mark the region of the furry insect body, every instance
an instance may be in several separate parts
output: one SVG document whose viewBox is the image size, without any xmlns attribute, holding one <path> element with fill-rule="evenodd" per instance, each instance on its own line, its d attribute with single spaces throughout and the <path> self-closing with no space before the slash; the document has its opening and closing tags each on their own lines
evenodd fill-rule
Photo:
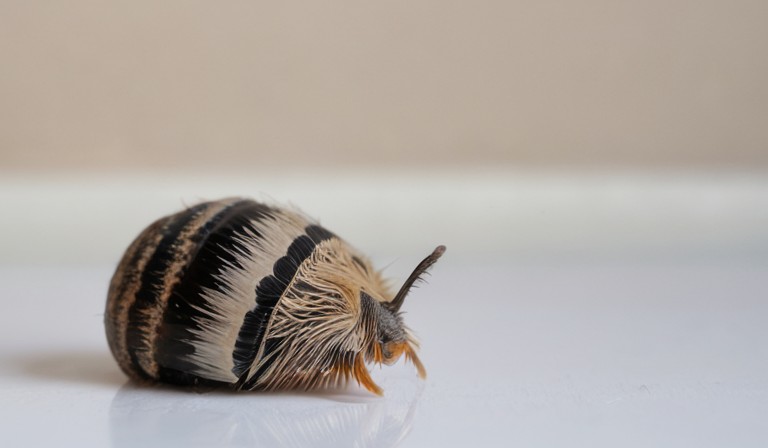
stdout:
<svg viewBox="0 0 768 448">
<path fill-rule="evenodd" d="M 401 355 L 414 364 L 421 378 L 426 373 L 416 353 L 417 341 L 402 321 L 400 307 L 411 286 L 444 253 L 441 245 L 419 265 L 397 294 L 392 295 L 384 280 L 367 259 L 334 234 L 296 212 L 237 198 L 199 204 L 151 223 L 128 247 L 110 283 L 105 316 L 106 334 L 111 351 L 123 371 L 135 379 L 186 385 L 224 386 L 240 390 L 315 389 L 340 385 L 352 379 L 377 395 L 383 391 L 371 380 L 365 363 L 393 364 Z"/>
</svg>

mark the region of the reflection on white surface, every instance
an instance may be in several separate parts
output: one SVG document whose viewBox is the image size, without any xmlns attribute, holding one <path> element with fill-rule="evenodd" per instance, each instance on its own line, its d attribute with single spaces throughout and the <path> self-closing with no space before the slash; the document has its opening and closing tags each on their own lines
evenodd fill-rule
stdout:
<svg viewBox="0 0 768 448">
<path fill-rule="evenodd" d="M 130 383 L 120 388 L 112 402 L 109 413 L 110 438 L 114 447 L 161 446 L 226 446 L 339 447 L 344 446 L 367 447 L 392 447 L 397 445 L 407 436 L 413 421 L 415 408 L 422 388 L 414 381 L 407 383 L 403 380 L 389 387 L 395 390 L 384 398 L 364 396 L 351 391 L 342 395 L 298 394 L 230 393 L 221 392 L 199 393 L 162 387 L 142 387 Z"/>
<path fill-rule="evenodd" d="M 540 219 L 548 222 L 561 221 L 582 236 L 594 221 L 603 223 L 589 232 L 642 235 L 645 223 L 659 223 L 659 239 L 639 238 L 635 243 L 649 246 L 648 253 L 608 251 L 609 241 L 585 253 L 568 249 L 591 240 L 577 240 L 549 258 L 511 250 L 505 258 L 463 256 L 453 245 L 426 285 L 409 299 L 406 320 L 422 341 L 420 353 L 430 377 L 419 383 L 411 366 L 398 365 L 371 372 L 388 395 L 380 400 L 352 386 L 343 394 L 256 394 L 198 393 L 171 388 L 130 386 L 109 353 L 103 329 L 104 297 L 114 266 L 0 266 L 0 447 L 75 447 L 314 446 L 483 447 L 756 447 L 768 447 L 768 325 L 768 243 L 765 194 L 742 201 L 755 213 L 717 205 L 738 196 L 738 189 L 712 199 L 713 189 L 691 190 L 689 209 L 700 214 L 687 216 L 684 207 L 670 211 L 652 200 L 642 203 L 633 214 L 638 225 L 620 229 L 614 203 L 635 204 L 632 196 L 617 194 L 614 202 L 595 202 L 600 214 L 584 208 L 584 219 L 563 220 L 569 212 L 545 202 Z M 554 226 L 542 226 L 540 238 L 570 239 Z M 526 236 L 514 218 L 501 222 L 515 238 Z M 701 242 L 687 250 L 674 236 L 683 233 Z M 468 242 L 484 229 L 469 227 Z M 659 251 L 650 242 L 673 241 Z M 727 234 L 743 237 L 740 241 L 715 238 Z M 412 265 L 401 259 L 393 267 Z M 659 207 L 659 216 L 645 213 Z M 20 238 L 10 230 L 5 237 Z"/>
</svg>

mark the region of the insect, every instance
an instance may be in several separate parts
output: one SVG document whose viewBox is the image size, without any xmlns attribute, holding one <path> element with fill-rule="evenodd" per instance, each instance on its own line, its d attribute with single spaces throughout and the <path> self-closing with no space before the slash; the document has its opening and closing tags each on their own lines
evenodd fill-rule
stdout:
<svg viewBox="0 0 768 448">
<path fill-rule="evenodd" d="M 129 245 L 110 282 L 105 315 L 105 325 L 109 348 L 123 371 L 134 379 L 193 386 L 221 386 L 241 390 L 307 390 L 339 386 L 353 379 L 372 393 L 382 395 L 382 389 L 372 381 L 366 363 L 391 365 L 403 356 L 414 365 L 420 377 L 425 378 L 425 370 L 416 353 L 418 342 L 403 322 L 400 309 L 411 287 L 444 254 L 445 246 L 439 246 L 417 266 L 396 294 L 392 294 L 379 271 L 374 269 L 369 260 L 343 240 L 298 212 L 239 198 L 230 198 L 196 205 L 153 222 Z"/>
</svg>

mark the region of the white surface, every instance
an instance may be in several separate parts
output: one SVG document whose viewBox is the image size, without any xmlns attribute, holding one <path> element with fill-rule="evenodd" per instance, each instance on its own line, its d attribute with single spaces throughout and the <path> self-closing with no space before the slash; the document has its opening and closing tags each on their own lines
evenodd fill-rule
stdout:
<svg viewBox="0 0 768 448">
<path fill-rule="evenodd" d="M 529 258 L 598 255 L 674 256 L 707 253 L 768 254 L 768 176 L 754 173 L 539 172 L 473 168 L 459 171 L 381 171 L 371 170 L 339 171 L 299 169 L 291 172 L 232 172 L 215 175 L 200 173 L 177 174 L 155 173 L 26 175 L 0 172 L 0 201 L 5 219 L 0 234 L 0 264 L 38 263 L 68 263 L 113 264 L 135 235 L 152 220 L 201 200 L 240 195 L 296 206 L 366 252 L 381 257 L 384 264 L 401 257 L 417 258 L 442 242 L 448 245 L 453 257 L 517 254 Z"/>
<path fill-rule="evenodd" d="M 499 174 L 405 178 L 337 176 L 332 183 L 310 188 L 311 180 L 262 177 L 256 180 L 175 178 L 27 179 L 12 176 L 0 179 L 4 217 L 0 250 L 0 447 L 31 446 L 395 446 L 698 446 L 768 447 L 768 180 L 758 176 L 506 176 Z M 431 279 L 406 302 L 406 320 L 423 341 L 421 356 L 430 377 L 421 383 L 409 365 L 374 370 L 374 377 L 387 392 L 384 398 L 373 397 L 355 387 L 332 394 L 257 394 L 197 393 L 163 387 L 143 388 L 128 383 L 108 353 L 102 327 L 103 305 L 112 268 L 128 241 L 151 219 L 177 208 L 180 202 L 232 194 L 258 195 L 270 190 L 277 200 L 291 200 L 370 254 L 393 278 L 400 279 L 438 242 L 449 246 Z"/>
<path fill-rule="evenodd" d="M 419 382 L 408 365 L 374 371 L 387 396 L 376 399 L 354 387 L 342 394 L 258 394 L 196 393 L 172 389 L 136 387 L 126 381 L 109 355 L 103 336 L 101 311 L 110 269 L 6 268 L 0 272 L 4 311 L 0 316 L 0 446 L 332 446 L 414 446 L 724 446 L 759 447 L 768 445 L 768 332 L 764 321 L 768 313 L 768 262 L 726 260 L 692 263 L 537 264 L 501 263 L 465 264 L 446 255 L 445 264 L 436 268 L 430 282 L 409 298 L 407 320 L 423 339 L 422 358 L 430 374 L 426 382 Z"/>
</svg>

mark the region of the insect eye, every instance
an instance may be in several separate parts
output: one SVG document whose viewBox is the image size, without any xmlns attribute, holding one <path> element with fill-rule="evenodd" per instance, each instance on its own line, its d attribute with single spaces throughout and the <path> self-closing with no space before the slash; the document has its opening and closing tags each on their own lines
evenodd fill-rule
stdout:
<svg viewBox="0 0 768 448">
<path fill-rule="evenodd" d="M 399 342 L 391 341 L 385 343 L 381 345 L 382 354 L 383 358 L 385 364 L 390 365 L 395 363 L 401 356 L 406 348 L 406 342 Z"/>
</svg>

